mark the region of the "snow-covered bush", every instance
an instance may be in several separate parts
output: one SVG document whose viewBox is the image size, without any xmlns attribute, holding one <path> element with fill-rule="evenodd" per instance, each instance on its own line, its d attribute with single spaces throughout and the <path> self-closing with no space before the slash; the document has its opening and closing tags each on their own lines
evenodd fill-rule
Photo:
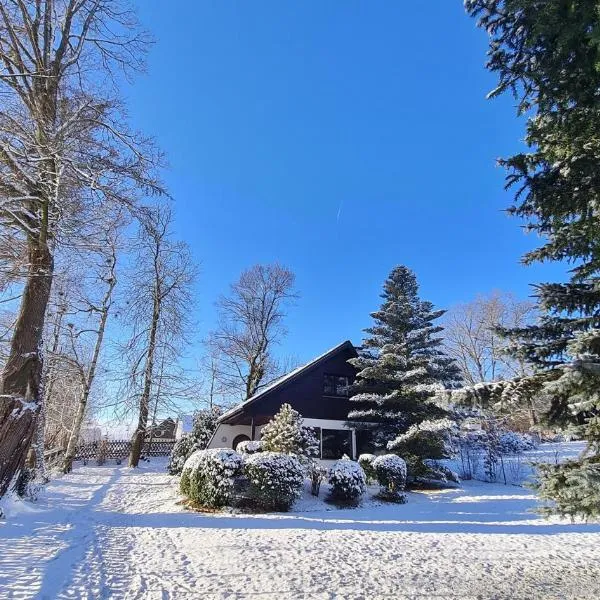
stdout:
<svg viewBox="0 0 600 600">
<path fill-rule="evenodd" d="M 302 440 L 300 448 L 299 456 L 303 456 L 309 458 L 318 458 L 320 455 L 320 442 L 314 428 L 302 426 L 301 432 Z"/>
<path fill-rule="evenodd" d="M 418 479 L 439 480 L 441 475 L 439 471 L 431 468 L 431 460 L 439 460 L 448 458 L 452 455 L 451 448 L 452 434 L 456 427 L 456 423 L 449 419 L 440 419 L 436 420 L 427 420 L 412 426 L 404 433 L 399 435 L 393 440 L 388 443 L 388 449 L 402 456 L 407 464 L 408 476 L 413 481 Z"/>
<path fill-rule="evenodd" d="M 241 441 L 237 446 L 236 451 L 244 455 L 256 454 L 263 450 L 262 443 L 261 441 L 251 440 Z"/>
<path fill-rule="evenodd" d="M 430 471 L 434 474 L 432 478 L 439 482 L 444 483 L 452 482 L 455 483 L 460 483 L 460 478 L 459 474 L 448 467 L 434 460 L 426 460 L 425 462 Z"/>
<path fill-rule="evenodd" d="M 169 459 L 168 470 L 169 474 L 174 475 L 181 474 L 185 463 L 189 456 L 195 451 L 202 448 L 197 448 L 193 437 L 189 434 L 184 434 L 174 445 Z"/>
<path fill-rule="evenodd" d="M 184 464 L 189 456 L 196 451 L 205 449 L 209 442 L 217 426 L 217 421 L 222 413 L 221 409 L 215 407 L 211 409 L 206 409 L 198 411 L 194 414 L 192 432 L 185 434 L 175 444 L 172 451 L 168 467 L 169 474 L 174 475 L 181 474 Z"/>
<path fill-rule="evenodd" d="M 406 483 L 407 469 L 406 462 L 398 456 L 393 454 L 389 454 L 376 457 L 372 463 L 380 488 L 379 496 L 384 499 L 397 502 L 405 502 L 405 497 L 403 493 Z"/>
<path fill-rule="evenodd" d="M 538 445 L 537 440 L 530 435 L 508 430 L 500 435 L 499 442 L 499 449 L 502 454 L 520 454 L 526 451 L 536 449 Z"/>
<path fill-rule="evenodd" d="M 528 450 L 535 449 L 539 443 L 534 437 L 506 429 L 501 421 L 495 418 L 486 418 L 483 422 L 484 429 L 471 431 L 460 431 L 457 436 L 458 442 L 458 452 L 461 463 L 461 475 L 463 479 L 479 478 L 494 482 L 500 478 L 506 483 L 510 481 L 520 481 L 522 466 L 519 455 Z M 507 456 L 511 457 L 510 461 L 504 461 Z"/>
<path fill-rule="evenodd" d="M 262 452 L 247 456 L 244 461 L 244 473 L 250 482 L 249 495 L 253 503 L 262 509 L 287 511 L 302 493 L 304 478 L 304 470 L 299 460 L 294 456 L 282 453 L 268 452 Z"/>
<path fill-rule="evenodd" d="M 365 474 L 368 483 L 376 480 L 377 478 L 373 464 L 374 460 L 377 458 L 375 455 L 366 453 L 367 454 L 361 454 L 358 458 L 358 463 L 362 468 Z"/>
<path fill-rule="evenodd" d="M 261 439 L 264 451 L 278 452 L 300 456 L 315 457 L 319 456 L 319 443 L 312 429 L 303 426 L 303 420 L 300 414 L 288 404 L 283 404 L 278 412 L 261 431 Z"/>
<path fill-rule="evenodd" d="M 227 449 L 197 450 L 187 459 L 183 467 L 180 485 L 181 492 L 191 500 L 202 506 L 214 508 L 229 505 L 231 501 L 234 485 L 234 478 L 242 472 L 243 457 L 233 450 Z"/>
<path fill-rule="evenodd" d="M 329 498 L 333 503 L 356 506 L 359 502 L 361 497 L 366 490 L 366 478 L 365 473 L 360 465 L 356 462 L 351 460 L 347 457 L 343 457 L 332 465 L 329 472 L 329 482 L 331 489 Z"/>
</svg>

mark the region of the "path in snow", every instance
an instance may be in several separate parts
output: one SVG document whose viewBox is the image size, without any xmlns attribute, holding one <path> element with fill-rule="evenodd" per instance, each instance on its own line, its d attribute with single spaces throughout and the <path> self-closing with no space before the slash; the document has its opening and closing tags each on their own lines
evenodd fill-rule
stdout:
<svg viewBox="0 0 600 600">
<path fill-rule="evenodd" d="M 176 479 L 152 470 L 165 466 L 158 464 L 133 471 L 125 467 L 82 467 L 52 483 L 37 504 L 18 507 L 0 527 L 0 597 L 5 598 L 294 598 L 490 598 L 505 599 L 600 598 L 600 525 L 576 525 L 543 521 L 527 511 L 535 504 L 530 492 L 518 487 L 469 482 L 460 490 L 410 495 L 410 504 L 347 510 L 319 510 L 267 516 L 203 515 L 184 511 L 177 503 Z"/>
</svg>

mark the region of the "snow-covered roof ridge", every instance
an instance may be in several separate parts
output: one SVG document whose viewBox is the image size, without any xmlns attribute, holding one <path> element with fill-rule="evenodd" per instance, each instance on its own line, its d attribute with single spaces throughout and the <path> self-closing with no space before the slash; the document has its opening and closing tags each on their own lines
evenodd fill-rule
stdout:
<svg viewBox="0 0 600 600">
<path fill-rule="evenodd" d="M 354 347 L 350 340 L 346 340 L 313 359 L 309 362 L 293 370 L 272 382 L 248 399 L 235 406 L 223 414 L 217 421 L 222 422 L 248 405 L 262 397 L 267 393 L 287 383 L 307 370 L 311 368 L 321 361 L 345 347 L 349 345 Z"/>
</svg>

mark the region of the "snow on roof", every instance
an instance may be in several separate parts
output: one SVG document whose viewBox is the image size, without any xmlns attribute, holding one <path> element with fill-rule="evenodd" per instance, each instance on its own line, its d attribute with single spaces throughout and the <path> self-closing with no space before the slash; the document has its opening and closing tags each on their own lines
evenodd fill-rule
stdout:
<svg viewBox="0 0 600 600">
<path fill-rule="evenodd" d="M 276 388 L 291 380 L 320 361 L 341 349 L 348 344 L 352 346 L 352 344 L 348 339 L 318 356 L 309 362 L 293 370 L 279 378 L 273 381 L 251 397 L 227 411 L 217 421 L 222 422 L 248 405 L 252 403 L 267 393 Z"/>
</svg>

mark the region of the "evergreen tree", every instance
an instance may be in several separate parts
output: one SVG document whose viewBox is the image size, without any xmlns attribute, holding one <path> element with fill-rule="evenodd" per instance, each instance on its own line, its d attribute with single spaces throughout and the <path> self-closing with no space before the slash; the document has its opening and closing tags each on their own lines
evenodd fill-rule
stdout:
<svg viewBox="0 0 600 600">
<path fill-rule="evenodd" d="M 217 427 L 217 422 L 222 413 L 221 408 L 213 407 L 214 408 L 203 409 L 198 411 L 194 414 L 192 432 L 185 434 L 175 443 L 169 460 L 168 471 L 171 475 L 181 474 L 185 462 L 195 451 L 205 449 L 208 445 Z"/>
<path fill-rule="evenodd" d="M 312 430 L 303 426 L 303 420 L 299 412 L 286 403 L 282 405 L 279 411 L 261 431 L 261 439 L 263 451 L 279 452 L 287 454 L 293 454 L 301 456 L 312 457 L 318 456 L 319 444 Z"/>
<path fill-rule="evenodd" d="M 348 417 L 355 429 L 371 431 L 373 450 L 380 451 L 390 448 L 407 460 L 410 476 L 425 475 L 429 472 L 422 460 L 428 458 L 442 458 L 430 454 L 432 444 L 412 444 L 411 457 L 402 455 L 401 435 L 433 420 L 442 419 L 447 413 L 431 400 L 439 390 L 460 381 L 458 367 L 441 349 L 442 339 L 436 335 L 444 329 L 434 323 L 445 311 L 435 309 L 432 304 L 419 298 L 417 281 L 413 272 L 405 266 L 397 266 L 384 283 L 381 309 L 371 314 L 375 324 L 366 330 L 367 336 L 357 358 L 349 360 L 358 371 L 351 399 L 355 406 Z M 441 451 L 441 446 L 437 446 L 436 455 Z"/>
<path fill-rule="evenodd" d="M 506 332 L 515 342 L 516 352 L 535 366 L 538 380 L 543 379 L 542 391 L 552 399 L 550 418 L 564 420 L 569 412 L 588 444 L 586 451 L 578 460 L 540 468 L 539 489 L 540 496 L 555 502 L 547 509 L 560 514 L 587 518 L 600 515 L 600 137 L 600 15 L 597 0 L 560 1 L 524 0 L 466 0 L 467 10 L 491 36 L 488 68 L 499 74 L 499 84 L 492 96 L 510 90 L 517 99 L 520 113 L 529 115 L 526 140 L 529 150 L 501 161 L 508 170 L 507 187 L 517 187 L 516 202 L 509 212 L 526 220 L 528 228 L 544 238 L 543 245 L 523 257 L 526 264 L 538 261 L 566 261 L 573 265 L 568 282 L 536 285 L 536 293 L 543 316 L 536 325 Z"/>
</svg>

